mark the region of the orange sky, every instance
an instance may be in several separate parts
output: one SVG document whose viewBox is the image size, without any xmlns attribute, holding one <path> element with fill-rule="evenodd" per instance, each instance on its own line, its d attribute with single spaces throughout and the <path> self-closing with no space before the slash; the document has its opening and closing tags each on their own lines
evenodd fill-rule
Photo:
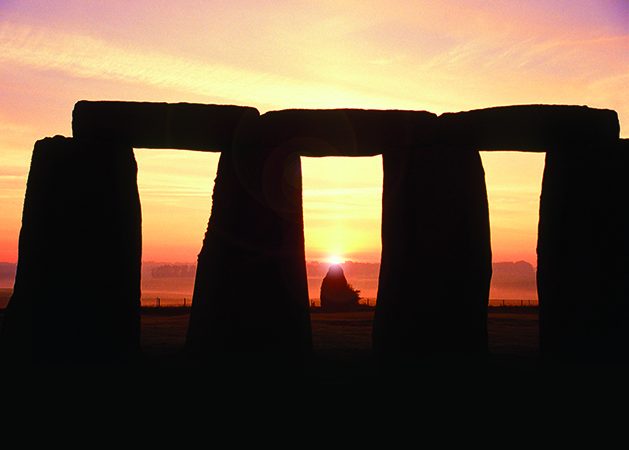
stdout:
<svg viewBox="0 0 629 450">
<path fill-rule="evenodd" d="M 424 109 L 438 113 L 498 105 L 532 103 L 584 104 L 618 110 L 622 124 L 629 120 L 629 4 L 622 0 L 574 0 L 513 2 L 492 0 L 404 1 L 267 1 L 263 0 L 189 1 L 53 1 L 1 0 L 0 5 L 0 253 L 0 261 L 15 261 L 25 182 L 34 141 L 45 136 L 70 133 L 72 105 L 79 99 L 102 99 L 241 104 L 257 107 L 261 111 L 296 107 L 317 108 L 350 107 Z M 321 259 L 335 252 L 348 259 L 379 260 L 381 165 L 379 157 L 357 160 L 303 158 L 307 257 Z M 210 209 L 210 197 L 217 160 L 217 154 L 137 150 L 144 219 L 144 258 L 165 261 L 193 261 L 198 252 Z M 542 164 L 541 155 L 483 154 L 490 200 L 494 260 L 534 260 L 537 205 Z"/>
</svg>

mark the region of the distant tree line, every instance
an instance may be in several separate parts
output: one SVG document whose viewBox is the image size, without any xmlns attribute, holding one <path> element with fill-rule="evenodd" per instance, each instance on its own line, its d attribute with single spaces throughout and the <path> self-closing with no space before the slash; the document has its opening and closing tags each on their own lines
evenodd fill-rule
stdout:
<svg viewBox="0 0 629 450">
<path fill-rule="evenodd" d="M 194 278 L 196 273 L 196 265 L 190 264 L 168 264 L 155 267 L 151 270 L 151 274 L 153 278 Z"/>
<path fill-rule="evenodd" d="M 14 263 L 8 263 L 0 262 L 0 279 L 14 279 L 16 275 L 16 264 Z"/>
</svg>

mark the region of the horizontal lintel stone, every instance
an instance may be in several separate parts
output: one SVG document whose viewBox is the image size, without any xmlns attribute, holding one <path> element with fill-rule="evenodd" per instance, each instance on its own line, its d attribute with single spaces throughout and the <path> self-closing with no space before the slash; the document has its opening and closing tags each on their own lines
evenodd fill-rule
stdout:
<svg viewBox="0 0 629 450">
<path fill-rule="evenodd" d="M 581 146 L 585 144 L 597 144 L 616 141 L 619 137 L 619 123 L 617 113 L 612 110 L 590 108 L 586 106 L 556 105 L 518 105 L 514 106 L 495 107 L 456 113 L 445 113 L 439 116 L 439 128 L 435 139 L 445 144 L 472 146 L 480 150 L 498 150 L 551 151 L 555 147 Z"/>
<path fill-rule="evenodd" d="M 172 148 L 209 151 L 220 151 L 230 148 L 250 134 L 250 129 L 260 115 L 255 108 L 226 105 L 214 105 L 178 103 L 125 102 L 117 101 L 78 101 L 73 109 L 73 136 L 77 138 L 123 143 L 138 148 Z"/>
<path fill-rule="evenodd" d="M 436 124 L 437 118 L 435 114 L 423 111 L 395 110 L 329 109 L 315 110 L 289 109 L 278 111 L 267 112 L 261 116 L 260 128 L 264 145 L 270 147 L 291 146 L 303 156 L 371 156 L 381 154 L 389 150 L 416 146 L 420 143 L 427 142 Z"/>
</svg>

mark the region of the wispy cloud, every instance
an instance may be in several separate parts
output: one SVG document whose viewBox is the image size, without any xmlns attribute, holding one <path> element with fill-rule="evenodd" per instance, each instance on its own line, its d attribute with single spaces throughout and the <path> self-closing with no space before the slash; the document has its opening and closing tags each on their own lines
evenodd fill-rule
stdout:
<svg viewBox="0 0 629 450">
<path fill-rule="evenodd" d="M 121 47 L 87 35 L 75 34 L 5 22 L 0 25 L 0 64 L 26 66 L 34 69 L 59 71 L 80 78 L 92 78 L 122 81 L 186 91 L 212 98 L 222 98 L 247 104 L 284 105 L 312 107 L 332 107 L 350 104 L 376 106 L 390 104 L 391 100 L 352 90 L 283 76 L 278 74 L 254 71 L 219 63 L 210 63 L 131 46 Z M 320 96 L 313 96 L 312 92 L 318 92 Z"/>
<path fill-rule="evenodd" d="M 348 107 L 425 109 L 439 112 L 518 103 L 572 103 L 617 109 L 623 123 L 629 123 L 629 8 L 624 0 L 532 0 L 524 2 L 473 0 L 416 1 L 326 0 L 315 2 L 236 0 L 214 2 L 150 0 L 96 2 L 31 0 L 0 2 L 0 209 L 6 217 L 0 224 L 0 232 L 9 239 L 10 252 L 15 252 L 23 192 L 33 141 L 48 134 L 68 133 L 71 106 L 78 98 L 207 102 L 246 104 L 265 110 L 292 107 Z M 382 183 L 381 162 L 370 168 L 337 159 L 329 166 L 304 158 L 304 208 L 309 247 L 329 251 L 349 241 L 355 250 L 379 243 L 379 209 L 372 206 Z M 165 248 L 164 239 L 187 247 L 193 256 L 209 213 L 208 197 L 214 174 L 203 170 L 210 162 L 150 151 L 138 151 L 147 250 Z M 495 162 L 496 171 L 487 170 L 492 212 L 492 238 L 525 253 L 534 247 L 536 213 L 519 213 L 512 208 L 538 201 L 530 187 L 539 187 L 539 163 L 509 167 L 505 160 Z M 500 174 L 522 176 L 517 179 L 500 178 Z"/>
</svg>

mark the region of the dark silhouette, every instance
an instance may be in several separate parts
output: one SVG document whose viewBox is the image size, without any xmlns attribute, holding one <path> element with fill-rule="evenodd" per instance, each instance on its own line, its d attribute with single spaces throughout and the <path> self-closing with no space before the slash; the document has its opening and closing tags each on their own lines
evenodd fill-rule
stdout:
<svg viewBox="0 0 629 450">
<path fill-rule="evenodd" d="M 199 359 L 225 358 L 232 354 L 264 354 L 275 357 L 277 361 L 299 363 L 310 354 L 312 347 L 304 247 L 301 184 L 301 169 L 299 155 L 286 148 L 275 148 L 264 144 L 256 130 L 256 122 L 251 122 L 252 134 L 221 152 L 214 190 L 212 211 L 202 249 L 199 255 L 186 348 Z M 245 358 L 240 355 L 239 364 Z"/>
<path fill-rule="evenodd" d="M 585 144 L 596 145 L 608 142 L 617 142 L 619 135 L 619 124 L 616 112 L 611 110 L 595 109 L 584 106 L 554 105 L 518 105 L 514 106 L 495 107 L 456 113 L 445 113 L 440 116 L 436 141 L 450 145 L 460 145 L 478 150 L 510 150 L 534 152 L 555 152 L 560 148 L 570 149 L 573 145 L 579 147 Z"/>
<path fill-rule="evenodd" d="M 347 281 L 341 265 L 334 264 L 330 266 L 326 275 L 322 281 L 320 294 L 321 308 L 326 311 L 350 311 L 355 310 L 359 307 L 360 291 L 354 289 Z"/>
<path fill-rule="evenodd" d="M 7 308 L 2 334 L 2 347 L 12 358 L 43 363 L 97 363 L 130 361 L 139 353 L 140 315 L 141 214 L 136 178 L 137 167 L 131 147 L 58 137 L 38 141 L 33 152 L 25 199 L 19 245 L 19 259 L 13 295 Z M 73 277 L 71 283 L 62 283 L 69 271 Z"/>
<path fill-rule="evenodd" d="M 212 105 L 181 103 L 174 104 L 162 103 L 104 101 L 100 102 L 80 101 L 74 105 L 72 128 L 74 138 L 90 139 L 105 142 L 118 142 L 137 148 L 174 148 L 207 151 L 222 151 L 231 147 L 241 134 L 250 132 L 251 120 L 257 118 L 258 112 L 255 108 L 225 105 Z"/>
<path fill-rule="evenodd" d="M 618 117 L 613 111 L 574 106 L 524 105 L 436 115 L 424 111 L 326 110 L 283 110 L 259 115 L 256 109 L 237 106 L 83 101 L 76 104 L 73 116 L 73 138 L 48 138 L 35 145 L 25 200 L 15 289 L 3 324 L 1 347 L 12 357 L 47 362 L 106 362 L 130 360 L 138 356 L 141 240 L 136 168 L 131 147 L 179 148 L 221 152 L 210 220 L 199 257 L 186 347 L 190 354 L 209 363 L 227 355 L 278 355 L 277 361 L 301 361 L 312 353 L 304 245 L 300 156 L 364 156 L 382 154 L 384 170 L 381 272 L 373 335 L 374 347 L 383 365 L 398 358 L 464 355 L 477 359 L 487 353 L 487 305 L 492 268 L 486 188 L 479 150 L 543 151 L 547 153 L 540 210 L 538 262 L 541 349 L 547 360 L 629 362 L 629 184 L 629 145 L 619 138 Z M 74 285 L 62 290 L 55 283 L 71 267 L 74 272 Z"/>
<path fill-rule="evenodd" d="M 540 345 L 543 356 L 548 360 L 602 362 L 629 362 L 629 211 L 627 200 L 629 196 L 629 147 L 626 140 L 617 143 L 611 138 L 564 147 L 547 152 L 540 206 L 540 215 L 538 239 L 538 270 L 537 275 L 540 310 Z M 611 123 L 606 129 L 617 127 L 617 123 Z"/>
<path fill-rule="evenodd" d="M 482 164 L 478 152 L 472 148 L 433 145 L 383 153 L 384 175 L 382 222 L 382 257 L 373 334 L 374 349 L 381 359 L 450 354 L 461 354 L 483 356 L 487 353 L 487 335 L 486 322 L 491 274 L 491 255 L 488 206 Z"/>
</svg>

